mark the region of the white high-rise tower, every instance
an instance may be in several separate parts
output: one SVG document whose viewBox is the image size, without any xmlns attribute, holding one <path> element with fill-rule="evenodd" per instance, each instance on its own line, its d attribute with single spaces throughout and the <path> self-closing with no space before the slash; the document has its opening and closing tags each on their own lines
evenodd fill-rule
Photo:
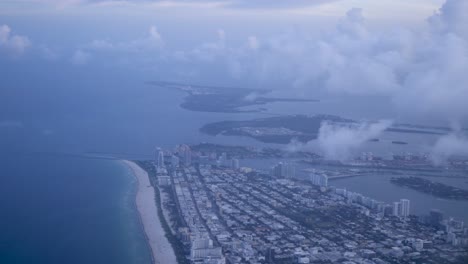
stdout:
<svg viewBox="0 0 468 264">
<path fill-rule="evenodd" d="M 157 165 L 159 168 L 163 168 L 165 167 L 164 162 L 164 152 L 160 149 L 162 148 L 157 148 L 157 153 L 156 151 L 157 159 Z"/>
</svg>

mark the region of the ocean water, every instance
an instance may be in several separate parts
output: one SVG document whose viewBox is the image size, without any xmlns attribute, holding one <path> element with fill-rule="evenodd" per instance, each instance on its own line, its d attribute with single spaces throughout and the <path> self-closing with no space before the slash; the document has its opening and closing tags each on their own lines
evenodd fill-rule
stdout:
<svg viewBox="0 0 468 264">
<path fill-rule="evenodd" d="M 0 263 L 78 263 L 150 263 L 150 254 L 134 206 L 134 200 L 136 181 L 126 166 L 114 160 L 92 159 L 73 156 L 38 154 L 17 155 L 1 155 L 0 202 Z"/>
</svg>

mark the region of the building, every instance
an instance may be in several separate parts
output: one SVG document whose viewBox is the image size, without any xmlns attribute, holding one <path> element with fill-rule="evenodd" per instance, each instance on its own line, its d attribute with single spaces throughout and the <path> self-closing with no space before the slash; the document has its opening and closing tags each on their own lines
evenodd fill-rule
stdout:
<svg viewBox="0 0 468 264">
<path fill-rule="evenodd" d="M 180 161 L 179 157 L 178 157 L 174 155 L 172 155 L 171 160 L 171 164 L 173 168 L 176 168 L 180 166 Z"/>
<path fill-rule="evenodd" d="M 398 216 L 396 217 L 400 216 L 400 210 L 401 204 L 398 202 L 393 202 L 392 213 L 393 216 Z"/>
<path fill-rule="evenodd" d="M 186 166 L 190 166 L 192 162 L 192 153 L 190 148 L 188 145 L 182 144 L 183 145 L 178 145 L 175 150 L 179 157 L 182 164 Z"/>
<path fill-rule="evenodd" d="M 163 175 L 165 176 L 157 176 L 158 184 L 160 186 L 167 186 L 171 184 L 171 181 L 170 176 Z"/>
<path fill-rule="evenodd" d="M 314 174 L 310 174 L 310 180 L 314 186 L 315 185 L 321 187 L 328 187 L 328 176 L 326 175 Z"/>
<path fill-rule="evenodd" d="M 272 167 L 270 173 L 272 177 L 282 178 L 286 178 L 290 179 L 295 177 L 295 167 L 293 164 L 280 162 L 278 164 Z"/>
<path fill-rule="evenodd" d="M 237 159 L 232 159 L 231 162 L 231 168 L 235 170 L 238 170 L 240 166 L 239 165 L 239 160 Z"/>
<path fill-rule="evenodd" d="M 401 217 L 405 218 L 409 216 L 410 214 L 410 201 L 407 199 L 401 199 L 400 202 L 394 202 L 393 205 L 393 216 Z"/>
<path fill-rule="evenodd" d="M 191 247 L 190 256 L 192 263 L 206 263 L 225 264 L 225 259 L 221 247 L 214 247 L 213 242 L 210 238 L 204 237 L 198 237 L 191 241 Z"/>
<path fill-rule="evenodd" d="M 401 206 L 400 216 L 407 218 L 410 214 L 410 201 L 407 199 L 402 199 L 400 200 Z"/>
<path fill-rule="evenodd" d="M 165 167 L 164 160 L 164 153 L 161 148 L 157 148 L 156 155 L 156 163 L 159 168 L 161 168 Z"/>
</svg>

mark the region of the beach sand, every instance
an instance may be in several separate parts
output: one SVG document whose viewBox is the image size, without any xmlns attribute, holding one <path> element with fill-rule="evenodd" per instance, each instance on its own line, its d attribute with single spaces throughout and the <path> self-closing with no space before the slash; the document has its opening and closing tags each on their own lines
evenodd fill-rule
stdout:
<svg viewBox="0 0 468 264">
<path fill-rule="evenodd" d="M 155 192 L 150 183 L 149 177 L 146 171 L 133 162 L 126 160 L 122 161 L 130 167 L 138 182 L 138 190 L 136 196 L 136 206 L 139 213 L 141 222 L 150 247 L 152 252 L 153 259 L 153 263 L 162 264 L 176 264 L 177 262 L 174 252 L 169 242 L 166 237 L 157 213 L 157 209 L 155 199 Z"/>
</svg>

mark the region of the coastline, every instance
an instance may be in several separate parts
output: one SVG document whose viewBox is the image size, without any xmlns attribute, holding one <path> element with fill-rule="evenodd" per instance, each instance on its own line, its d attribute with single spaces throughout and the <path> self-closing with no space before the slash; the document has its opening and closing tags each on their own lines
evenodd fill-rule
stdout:
<svg viewBox="0 0 468 264">
<path fill-rule="evenodd" d="M 122 160 L 123 163 L 131 169 L 134 176 L 137 180 L 137 191 L 135 199 L 135 203 L 147 242 L 150 248 L 152 259 L 152 263 L 158 264 L 177 263 L 174 251 L 166 236 L 157 212 L 157 208 L 155 200 L 155 191 L 150 182 L 147 172 L 135 163 L 128 160 Z"/>
</svg>

